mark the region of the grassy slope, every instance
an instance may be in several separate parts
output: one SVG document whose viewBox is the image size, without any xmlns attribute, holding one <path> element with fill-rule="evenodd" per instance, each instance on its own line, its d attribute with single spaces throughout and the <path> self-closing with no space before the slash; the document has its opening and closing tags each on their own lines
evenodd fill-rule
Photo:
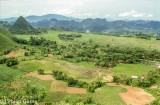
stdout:
<svg viewBox="0 0 160 105">
<path fill-rule="evenodd" d="M 30 84 L 36 86 L 40 88 L 43 88 L 47 90 L 47 92 L 50 88 L 50 84 L 51 86 L 52 81 L 47 80 L 49 81 L 46 80 L 46 81 L 38 79 L 39 78 L 31 77 L 27 77 L 27 80 L 31 81 Z"/>
<path fill-rule="evenodd" d="M 145 48 L 150 49 L 156 49 L 160 50 L 160 41 L 158 41 L 154 39 L 150 40 L 140 39 L 135 38 L 119 37 L 110 36 L 102 35 L 90 34 L 86 34 L 82 33 L 83 37 L 82 38 L 78 38 L 74 41 L 78 40 L 76 41 L 87 41 L 91 39 L 95 42 L 99 44 L 105 45 L 110 44 L 115 45 L 130 46 L 128 47 L 132 46 Z M 67 34 L 75 33 L 77 32 L 73 32 L 57 31 L 49 31 L 48 34 L 36 35 L 36 37 L 45 37 L 47 39 L 51 40 L 55 40 L 59 43 L 64 44 L 70 43 L 65 41 L 59 40 L 58 36 L 57 38 L 58 34 L 64 34 L 62 33 Z M 20 38 L 29 39 L 30 35 L 15 35 Z"/>
<path fill-rule="evenodd" d="M 0 53 L 1 53 L 5 50 L 9 49 L 16 45 L 16 43 L 15 43 L 11 40 L 11 36 L 12 36 L 9 32 L 2 29 L 0 29 Z"/>
</svg>

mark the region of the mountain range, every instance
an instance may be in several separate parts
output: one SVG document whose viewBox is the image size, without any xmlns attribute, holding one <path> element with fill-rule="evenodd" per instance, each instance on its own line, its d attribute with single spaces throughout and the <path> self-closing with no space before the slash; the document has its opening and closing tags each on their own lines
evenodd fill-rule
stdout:
<svg viewBox="0 0 160 105">
<path fill-rule="evenodd" d="M 53 18 L 53 19 L 48 20 L 44 20 L 36 22 L 37 23 L 32 23 L 33 26 L 40 28 L 46 28 L 57 27 L 62 28 L 66 30 L 73 31 L 78 31 L 85 32 L 87 31 L 97 33 L 95 32 L 102 33 L 122 33 L 139 32 L 144 32 L 148 33 L 148 32 L 152 33 L 156 33 L 159 32 L 160 28 L 160 21 L 152 21 L 138 20 L 128 21 L 120 20 L 112 21 L 108 21 L 105 19 L 98 18 L 94 19 L 91 18 L 85 19 L 80 22 L 79 22 L 72 20 L 58 20 Z"/>
<path fill-rule="evenodd" d="M 33 26 L 37 28 L 58 28 L 56 27 L 61 28 L 65 30 L 74 31 L 84 32 L 101 33 L 113 33 L 124 34 L 141 32 L 152 33 L 160 33 L 160 21 L 144 20 L 116 20 L 112 21 L 105 19 L 98 18 L 94 19 L 90 18 L 86 19 L 79 19 L 70 17 L 62 16 L 64 15 L 50 14 L 46 14 L 48 15 L 36 16 L 28 16 L 24 18 Z M 10 28 L 11 25 L 16 21 L 17 17 L 13 18 L 0 19 L 0 27 Z M 6 21 L 8 22 L 5 22 Z"/>
<path fill-rule="evenodd" d="M 57 19 L 58 20 L 71 20 L 80 21 L 82 20 L 77 18 L 67 17 L 62 15 L 54 14 L 48 14 L 46 15 L 39 16 L 33 15 L 32 15 L 25 17 L 26 20 L 31 23 L 34 22 L 36 22 L 44 20 L 49 20 L 53 18 Z M 19 17 L 10 17 L 12 18 L 8 18 L 0 19 L 0 21 L 2 21 L 15 22 L 18 18 Z"/>
</svg>

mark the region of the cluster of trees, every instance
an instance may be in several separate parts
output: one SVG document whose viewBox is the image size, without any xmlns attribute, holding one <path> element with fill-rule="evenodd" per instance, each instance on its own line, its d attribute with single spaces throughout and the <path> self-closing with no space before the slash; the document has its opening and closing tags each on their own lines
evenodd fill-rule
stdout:
<svg viewBox="0 0 160 105">
<path fill-rule="evenodd" d="M 136 33 L 135 37 L 138 38 L 150 40 L 152 37 L 152 35 L 141 33 L 137 34 Z"/>
<path fill-rule="evenodd" d="M 160 59 L 160 52 L 156 50 L 151 50 L 153 51 L 142 49 L 144 48 L 136 48 L 126 47 L 128 48 L 122 47 L 115 47 L 111 46 L 113 47 L 109 47 L 101 49 L 102 51 L 106 53 L 107 54 L 103 56 L 103 55 L 99 57 L 102 57 L 103 61 L 104 60 L 116 62 L 115 61 L 122 63 L 135 63 L 142 62 L 146 60 L 151 60 Z"/>
<path fill-rule="evenodd" d="M 158 36 L 157 35 L 156 40 L 160 40 L 160 36 Z"/>
<path fill-rule="evenodd" d="M 132 64 L 137 63 L 141 63 L 148 60 L 159 60 L 160 62 L 160 51 L 156 50 L 146 50 L 142 48 L 136 47 L 123 47 L 107 45 L 105 46 L 101 46 L 97 44 L 93 43 L 93 41 L 91 40 L 84 42 L 77 42 L 66 45 L 57 45 L 56 41 L 53 41 L 47 40 L 44 38 L 42 38 L 30 37 L 30 40 L 27 42 L 31 45 L 36 46 L 40 46 L 39 48 L 43 54 L 52 54 L 61 55 L 63 59 L 75 62 L 80 62 L 85 61 L 90 62 L 94 62 L 96 66 L 107 67 L 114 67 L 119 63 L 127 63 Z M 26 56 L 30 55 L 29 52 L 26 52 L 25 55 Z M 19 41 L 17 42 L 21 42 L 21 41 Z"/>
<path fill-rule="evenodd" d="M 16 57 L 13 57 L 9 58 L 4 58 L 0 59 L 0 64 L 5 64 L 5 62 L 7 66 L 10 67 L 18 64 L 18 59 L 14 58 Z"/>
<path fill-rule="evenodd" d="M 56 44 L 56 41 L 53 41 L 47 40 L 44 38 L 43 37 L 39 38 L 38 38 L 31 36 L 29 41 L 27 41 L 27 40 L 15 37 L 11 38 L 14 39 L 12 40 L 20 44 L 28 44 L 36 46 L 42 46 L 40 45 L 46 46 L 53 45 L 51 44 Z"/>
<path fill-rule="evenodd" d="M 12 40 L 20 44 L 28 44 L 29 42 L 27 40 L 15 37 L 12 37 Z"/>
<path fill-rule="evenodd" d="M 130 85 L 142 87 L 151 87 L 152 85 L 157 83 L 160 78 L 160 71 L 150 71 L 147 76 L 146 78 L 142 78 L 140 77 L 137 79 L 133 79 L 130 77 L 124 76 L 126 75 L 121 75 L 113 76 L 113 82 L 117 83 L 121 83 L 126 85 Z"/>
<path fill-rule="evenodd" d="M 55 78 L 55 79 L 59 80 L 63 80 L 67 82 L 68 84 L 68 86 L 72 87 L 76 87 L 87 88 L 87 84 L 88 85 L 86 82 L 80 81 L 68 76 L 67 75 L 60 71 L 53 71 L 53 75 Z"/>
<path fill-rule="evenodd" d="M 100 80 L 94 81 L 90 83 L 85 82 L 81 81 L 78 80 L 68 76 L 62 72 L 60 71 L 53 71 L 53 76 L 56 78 L 54 79 L 66 81 L 68 84 L 68 86 L 72 87 L 76 87 L 85 88 L 89 91 L 87 92 L 94 92 L 96 88 L 103 86 L 103 84 Z"/>
<path fill-rule="evenodd" d="M 44 38 L 43 37 L 39 38 L 31 36 L 29 41 L 27 41 L 27 40 L 15 37 L 11 38 L 14 39 L 12 40 L 20 44 L 26 44 L 34 46 L 38 46 L 51 47 L 49 48 L 53 49 L 57 48 L 57 44 L 56 41 L 47 40 Z"/>
<path fill-rule="evenodd" d="M 27 50 L 28 51 L 24 52 L 24 56 L 28 56 L 35 55 L 35 54 L 37 50 L 32 48 L 26 48 Z"/>
<path fill-rule="evenodd" d="M 143 62 L 147 60 L 160 60 L 160 52 L 157 50 L 146 50 L 142 48 L 136 47 L 128 47 L 110 46 L 111 45 L 104 46 L 100 46 L 96 44 L 92 43 L 92 41 L 88 41 L 90 42 L 78 43 L 70 44 L 65 46 L 59 47 L 60 55 L 62 55 L 62 59 L 68 60 L 73 59 L 75 60 L 75 62 L 87 61 L 88 62 L 94 62 L 96 66 L 109 67 L 113 67 L 117 65 L 119 63 L 127 63 L 131 64 Z"/>
<path fill-rule="evenodd" d="M 30 43 L 31 45 L 40 46 L 42 45 L 43 46 L 55 45 L 56 43 L 56 41 L 53 41 L 47 40 L 44 38 L 43 37 L 39 38 L 33 37 L 31 35 L 30 39 Z"/>
<path fill-rule="evenodd" d="M 80 34 L 59 34 L 58 36 L 60 40 L 74 40 L 74 38 L 79 38 L 83 36 Z"/>
</svg>

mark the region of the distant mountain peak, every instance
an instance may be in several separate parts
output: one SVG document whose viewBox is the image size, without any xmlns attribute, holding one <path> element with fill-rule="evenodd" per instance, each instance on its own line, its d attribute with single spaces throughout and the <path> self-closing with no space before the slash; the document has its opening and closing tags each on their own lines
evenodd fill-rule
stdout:
<svg viewBox="0 0 160 105">
<path fill-rule="evenodd" d="M 24 17 L 20 16 L 9 30 L 11 33 L 16 34 L 37 34 L 40 32 L 37 30 L 33 27 L 26 21 Z"/>
</svg>

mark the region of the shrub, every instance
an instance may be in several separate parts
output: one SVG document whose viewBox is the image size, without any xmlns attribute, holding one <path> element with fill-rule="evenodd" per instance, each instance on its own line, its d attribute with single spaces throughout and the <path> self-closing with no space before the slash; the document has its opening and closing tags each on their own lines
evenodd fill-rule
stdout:
<svg viewBox="0 0 160 105">
<path fill-rule="evenodd" d="M 149 87 L 153 84 L 147 79 L 138 79 L 138 86 L 143 87 Z"/>
<path fill-rule="evenodd" d="M 3 52 L 5 55 L 11 52 L 11 49 L 7 50 L 6 50 Z"/>
<path fill-rule="evenodd" d="M 9 68 L 10 67 L 18 64 L 18 60 L 17 59 L 13 57 L 14 58 L 11 58 L 7 59 L 6 64 Z"/>
<path fill-rule="evenodd" d="M 90 84 L 91 85 L 88 85 L 87 91 L 92 93 L 96 91 L 95 90 L 94 86 Z"/>
<path fill-rule="evenodd" d="M 119 83 L 120 81 L 120 77 L 118 76 L 113 76 L 113 82 Z"/>
<path fill-rule="evenodd" d="M 8 58 L 3 58 L 1 59 L 0 60 L 0 64 L 2 64 L 6 63 L 7 59 Z"/>
<path fill-rule="evenodd" d="M 29 56 L 29 52 L 25 52 L 24 55 L 25 56 Z"/>
<path fill-rule="evenodd" d="M 40 69 L 36 70 L 38 71 L 38 74 L 44 74 L 44 70 Z"/>
</svg>

